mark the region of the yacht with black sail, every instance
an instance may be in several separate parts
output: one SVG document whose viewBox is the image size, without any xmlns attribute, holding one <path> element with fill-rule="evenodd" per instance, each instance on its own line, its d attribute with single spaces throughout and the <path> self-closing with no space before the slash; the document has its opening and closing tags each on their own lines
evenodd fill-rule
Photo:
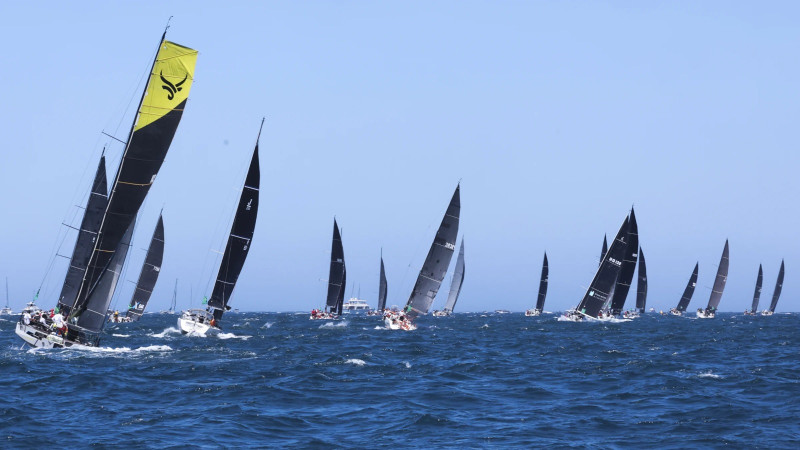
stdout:
<svg viewBox="0 0 800 450">
<path fill-rule="evenodd" d="M 763 275 L 762 265 L 760 263 L 759 267 L 756 283 L 754 295 L 751 307 L 751 309 L 744 312 L 744 315 L 755 316 L 758 314 L 758 306 L 762 289 Z"/>
<path fill-rule="evenodd" d="M 367 311 L 367 315 L 372 316 L 379 315 L 383 315 L 386 303 L 387 295 L 387 291 L 388 287 L 385 272 L 384 262 L 382 256 L 382 250 L 381 250 L 379 283 L 378 298 L 377 306 L 376 310 Z"/>
<path fill-rule="evenodd" d="M 259 149 L 259 140 L 264 121 L 262 119 L 252 156 L 235 213 L 211 296 L 208 300 L 206 309 L 192 309 L 183 311 L 178 319 L 178 327 L 182 334 L 200 335 L 204 336 L 210 333 L 218 333 L 221 329 L 221 322 L 224 312 L 230 310 L 229 302 L 252 244 L 258 211 L 260 182 Z"/>
<path fill-rule="evenodd" d="M 686 286 L 683 294 L 676 307 L 670 309 L 670 314 L 676 316 L 682 316 L 686 311 L 693 295 L 696 285 L 698 274 L 699 263 L 697 262 Z"/>
<path fill-rule="evenodd" d="M 459 227 L 460 205 L 460 183 L 456 188 L 416 281 L 407 303 L 402 311 L 387 311 L 384 317 L 385 326 L 390 329 L 414 330 L 418 327 L 413 323 L 418 316 L 427 314 L 445 276 L 454 252 Z"/>
<path fill-rule="evenodd" d="M 454 272 L 451 280 L 451 284 L 448 298 L 442 311 L 435 311 L 431 314 L 436 317 L 445 317 L 451 315 L 455 307 L 463 284 L 465 267 L 464 254 L 464 239 L 462 236 L 461 244 Z"/>
<path fill-rule="evenodd" d="M 646 313 L 646 301 L 648 288 L 646 270 L 646 264 L 644 254 L 640 245 L 639 250 L 639 261 L 637 287 L 636 308 L 637 315 Z"/>
<path fill-rule="evenodd" d="M 782 260 L 772 299 L 769 309 L 762 311 L 762 316 L 769 316 L 773 315 L 777 305 L 779 298 L 781 294 L 784 277 L 784 261 Z"/>
<path fill-rule="evenodd" d="M 614 317 L 623 317 L 627 318 L 628 314 L 623 315 L 624 305 L 631 286 L 638 259 L 638 226 L 633 207 L 629 215 L 629 222 L 626 241 L 626 246 L 620 270 L 616 280 L 614 289 L 611 295 L 610 306 L 610 314 Z"/>
<path fill-rule="evenodd" d="M 729 264 L 729 250 L 728 239 L 726 241 L 712 290 L 707 307 L 703 310 L 702 308 L 698 308 L 696 315 L 699 318 L 714 318 L 720 302 L 727 279 Z"/>
<path fill-rule="evenodd" d="M 151 296 L 159 276 L 163 259 L 164 246 L 165 242 L 163 215 L 160 214 L 156 227 L 154 230 L 140 274 L 124 320 L 128 322 L 138 321 L 142 316 Z"/>
<path fill-rule="evenodd" d="M 105 169 L 102 156 L 83 218 L 52 326 L 24 322 L 24 316 L 17 325 L 16 334 L 31 346 L 47 348 L 81 346 L 97 346 L 106 321 L 107 311 L 120 276 L 138 212 L 158 173 L 172 141 L 185 108 L 193 80 L 197 51 L 166 40 L 166 30 L 159 41 L 158 48 L 128 136 L 110 193 L 106 192 Z"/>
<path fill-rule="evenodd" d="M 549 271 L 547 255 L 545 251 L 540 279 L 540 283 L 539 292 L 535 309 L 526 309 L 525 316 L 538 316 L 542 314 L 546 296 L 549 276 Z M 606 243 L 605 238 L 603 243 Z M 605 254 L 604 250 L 603 254 Z"/>
<path fill-rule="evenodd" d="M 344 295 L 346 284 L 346 264 L 345 264 L 341 234 L 336 218 L 334 217 L 331 252 L 331 256 L 329 268 L 328 286 L 325 309 L 313 309 L 309 317 L 310 320 L 331 320 L 339 318 L 343 311 Z"/>
</svg>

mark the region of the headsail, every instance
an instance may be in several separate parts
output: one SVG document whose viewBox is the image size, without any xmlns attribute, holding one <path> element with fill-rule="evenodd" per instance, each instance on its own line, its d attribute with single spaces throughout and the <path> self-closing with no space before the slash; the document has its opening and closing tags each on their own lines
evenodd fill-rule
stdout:
<svg viewBox="0 0 800 450">
<path fill-rule="evenodd" d="M 342 289 L 339 291 L 335 308 L 330 312 L 334 312 L 337 315 L 341 316 L 343 312 L 343 305 L 345 292 L 346 282 L 346 265 L 343 264 L 342 283 Z"/>
<path fill-rule="evenodd" d="M 460 204 L 460 184 L 455 190 L 418 277 L 404 311 L 412 320 L 420 315 L 426 314 L 430 308 L 444 278 L 454 251 L 459 226 Z"/>
<path fill-rule="evenodd" d="M 459 296 L 461 288 L 463 284 L 465 270 L 464 251 L 464 240 L 462 236 L 461 244 L 454 271 L 448 298 L 444 307 L 444 311 L 449 312 L 453 311 Z"/>
<path fill-rule="evenodd" d="M 718 308 L 724 289 L 726 283 L 729 266 L 729 247 L 727 239 L 723 251 L 713 287 L 706 310 L 706 312 L 715 312 Z"/>
<path fill-rule="evenodd" d="M 646 309 L 647 285 L 647 281 L 645 257 L 640 246 L 639 251 L 639 263 L 638 274 L 637 289 L 636 308 L 639 313 L 644 313 Z"/>
<path fill-rule="evenodd" d="M 628 236 L 629 219 L 626 217 L 618 232 L 601 263 L 592 281 L 583 298 L 575 310 L 581 313 L 593 317 L 597 317 L 601 309 L 608 300 L 610 291 L 614 285 L 621 268 L 623 258 L 627 245 L 626 240 Z"/>
<path fill-rule="evenodd" d="M 149 78 L 141 99 L 111 191 L 108 202 L 89 263 L 82 280 L 71 316 L 81 315 L 91 301 L 93 291 L 106 270 L 124 235 L 133 222 L 164 160 L 183 113 L 192 84 L 197 55 L 198 51 L 164 40 L 166 31 L 159 44 L 159 49 L 151 69 Z"/>
<path fill-rule="evenodd" d="M 699 263 L 697 263 L 690 278 L 687 284 L 684 292 L 677 306 L 676 310 L 681 312 L 685 312 L 688 306 L 693 295 L 695 289 L 698 276 L 698 271 Z"/>
<path fill-rule="evenodd" d="M 757 311 L 758 306 L 762 289 L 763 273 L 762 266 L 760 263 L 756 283 L 754 295 L 750 311 L 754 313 Z"/>
<path fill-rule="evenodd" d="M 345 289 L 344 279 L 345 267 L 343 245 L 339 228 L 336 219 L 334 218 L 330 265 L 328 281 L 328 290 L 326 302 L 326 308 L 328 312 L 336 313 L 341 293 L 342 302 Z"/>
<path fill-rule="evenodd" d="M 769 311 L 774 313 L 776 307 L 782 290 L 782 286 L 784 278 L 784 261 L 782 261 L 773 296 L 770 306 Z"/>
<path fill-rule="evenodd" d="M 610 309 L 612 315 L 619 315 L 622 311 L 629 291 L 631 286 L 637 262 L 638 254 L 638 228 L 633 207 L 629 216 L 629 223 L 626 242 L 626 247 L 620 271 L 616 281 L 612 297 Z"/>
<path fill-rule="evenodd" d="M 138 321 L 141 317 L 153 291 L 159 275 L 163 258 L 164 246 L 164 232 L 163 217 L 160 215 L 152 236 L 145 259 L 132 298 L 131 298 L 126 316 L 134 321 Z"/>
<path fill-rule="evenodd" d="M 536 305 L 536 309 L 540 314 L 543 310 L 548 286 L 549 278 L 549 269 L 547 256 L 545 251 L 543 263 L 540 280 L 539 292 L 537 301 Z"/>
<path fill-rule="evenodd" d="M 385 272 L 384 263 L 381 254 L 380 273 L 379 290 L 378 297 L 378 301 L 377 310 L 382 312 L 385 308 L 388 287 Z"/>
<path fill-rule="evenodd" d="M 243 187 L 219 270 L 211 296 L 208 301 L 208 307 L 213 309 L 214 317 L 218 322 L 226 310 L 230 309 L 228 303 L 244 264 L 251 246 L 256 224 L 259 200 L 260 179 L 259 150 L 260 129 Z"/>
<path fill-rule="evenodd" d="M 75 302 L 82 279 L 90 259 L 96 238 L 108 200 L 107 193 L 107 187 L 105 157 L 101 156 L 86 206 L 69 266 L 58 302 L 59 309 L 68 312 Z"/>
</svg>

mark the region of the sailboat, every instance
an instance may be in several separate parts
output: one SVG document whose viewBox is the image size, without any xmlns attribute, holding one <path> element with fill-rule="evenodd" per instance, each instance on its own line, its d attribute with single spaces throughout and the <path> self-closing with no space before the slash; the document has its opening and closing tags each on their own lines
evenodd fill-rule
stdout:
<svg viewBox="0 0 800 450">
<path fill-rule="evenodd" d="M 159 275 L 163 258 L 164 246 L 164 230 L 163 217 L 160 215 L 155 229 L 151 238 L 150 244 L 132 297 L 126 314 L 125 321 L 138 321 L 141 317 L 153 291 Z"/>
<path fill-rule="evenodd" d="M 754 316 L 758 314 L 758 306 L 762 289 L 763 273 L 762 266 L 760 263 L 756 283 L 754 295 L 751 307 L 751 309 L 744 312 L 744 315 L 750 315 Z"/>
<path fill-rule="evenodd" d="M 619 274 L 616 281 L 614 290 L 611 296 L 610 305 L 610 314 L 613 316 L 621 316 L 623 311 L 624 305 L 632 283 L 638 257 L 638 228 L 633 207 L 628 217 L 629 217 L 629 223 L 626 241 L 626 247 Z"/>
<path fill-rule="evenodd" d="M 687 309 L 695 289 L 698 276 L 698 271 L 699 263 L 696 263 L 695 267 L 686 286 L 683 294 L 678 304 L 675 308 L 670 308 L 670 315 L 681 316 Z"/>
<path fill-rule="evenodd" d="M 644 314 L 646 310 L 646 301 L 648 285 L 647 286 L 646 264 L 644 254 L 640 246 L 639 251 L 639 262 L 637 288 L 636 311 L 640 314 Z"/>
<path fill-rule="evenodd" d="M 262 119 L 251 160 L 241 193 L 212 293 L 208 300 L 206 309 L 192 309 L 183 311 L 178 319 L 178 327 L 183 334 L 204 335 L 210 332 L 215 333 L 220 331 L 220 323 L 225 311 L 230 310 L 229 302 L 252 244 L 258 211 L 260 181 L 259 150 L 259 140 L 264 121 Z"/>
<path fill-rule="evenodd" d="M 367 315 L 373 316 L 374 315 L 382 315 L 386 304 L 388 287 L 382 255 L 382 251 L 381 250 L 380 267 L 379 287 L 378 294 L 378 298 L 377 307 L 375 310 L 367 312 Z"/>
<path fill-rule="evenodd" d="M 161 314 L 174 314 L 177 304 L 177 295 L 178 279 L 176 278 L 174 286 L 173 294 L 170 305 L 169 309 L 164 311 L 164 310 L 160 311 Z"/>
<path fill-rule="evenodd" d="M 627 215 L 619 230 L 603 258 L 595 275 L 583 298 L 575 309 L 566 311 L 560 320 L 580 322 L 586 319 L 601 319 L 601 310 L 608 300 L 612 289 L 620 272 L 627 245 L 629 222 Z"/>
<path fill-rule="evenodd" d="M 708 304 L 705 310 L 699 307 L 696 314 L 698 318 L 714 318 L 724 290 L 727 279 L 729 264 L 729 247 L 727 239 L 724 248 Z"/>
<path fill-rule="evenodd" d="M 538 316 L 542 314 L 548 285 L 549 275 L 548 259 L 545 251 L 541 274 L 539 292 L 535 309 L 530 309 L 525 312 L 525 316 Z M 605 238 L 604 240 L 604 246 L 607 250 Z M 603 255 L 606 254 L 604 250 Z"/>
<path fill-rule="evenodd" d="M 391 311 L 384 315 L 385 326 L 390 329 L 416 330 L 416 326 L 413 322 L 418 316 L 427 314 L 433 302 L 443 280 L 455 249 L 459 225 L 460 205 L 460 183 L 455 190 L 414 286 L 406 305 L 402 312 Z"/>
<path fill-rule="evenodd" d="M 442 311 L 434 311 L 433 316 L 441 317 L 451 315 L 455 306 L 463 284 L 465 267 L 464 256 L 464 240 L 462 236 L 461 244 L 455 268 L 451 282 L 451 285 L 447 301 Z"/>
<path fill-rule="evenodd" d="M 775 287 L 772 300 L 769 309 L 762 311 L 762 316 L 769 316 L 773 315 L 782 290 L 782 286 L 784 278 L 784 261 L 782 261 Z"/>
<path fill-rule="evenodd" d="M 29 345 L 39 347 L 97 346 L 106 321 L 106 316 L 127 252 L 136 216 L 160 169 L 176 131 L 186 105 L 193 81 L 197 51 L 166 40 L 166 30 L 159 41 L 158 49 L 125 144 L 125 148 L 107 201 L 102 199 L 106 194 L 105 189 L 92 190 L 65 283 L 66 293 L 59 299 L 58 310 L 53 319 L 57 329 L 53 331 L 19 323 L 15 332 Z M 91 233 L 91 225 L 97 223 L 96 208 L 99 204 L 102 211 L 96 233 Z M 103 184 L 106 177 L 103 169 Z"/>
<path fill-rule="evenodd" d="M 335 319 L 342 314 L 345 286 L 346 288 L 346 270 L 341 233 L 335 218 L 334 217 L 331 253 L 328 282 L 328 288 L 325 309 L 313 309 L 309 317 L 311 320 L 328 319 Z"/>
<path fill-rule="evenodd" d="M 13 312 L 9 306 L 9 297 L 8 284 L 8 280 L 7 276 L 5 280 L 6 292 L 6 303 L 4 308 L 0 309 L 0 315 L 11 315 L 14 313 Z"/>
</svg>

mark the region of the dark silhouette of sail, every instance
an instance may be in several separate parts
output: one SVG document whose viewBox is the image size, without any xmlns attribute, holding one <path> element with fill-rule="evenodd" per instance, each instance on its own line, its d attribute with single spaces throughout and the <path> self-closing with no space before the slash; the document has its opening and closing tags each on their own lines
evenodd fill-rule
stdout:
<svg viewBox="0 0 800 450">
<path fill-rule="evenodd" d="M 695 267 L 691 276 L 687 284 L 684 292 L 676 308 L 679 312 L 685 312 L 688 306 L 693 295 L 695 289 L 698 276 L 698 271 L 699 263 L 696 263 Z"/>
<path fill-rule="evenodd" d="M 380 274 L 379 289 L 377 311 L 384 311 L 385 307 L 387 296 L 388 287 L 385 272 L 383 259 L 381 254 L 380 270 Z"/>
<path fill-rule="evenodd" d="M 612 296 L 610 309 L 612 315 L 619 315 L 622 311 L 629 291 L 632 283 L 638 256 L 638 228 L 633 207 L 629 216 L 629 223 L 625 251 L 620 272 L 617 278 Z"/>
<path fill-rule="evenodd" d="M 750 311 L 755 312 L 757 311 L 761 293 L 762 289 L 763 273 L 762 266 L 760 263 L 754 295 Z"/>
<path fill-rule="evenodd" d="M 427 314 L 441 285 L 454 252 L 459 225 L 460 205 L 460 185 L 458 185 L 453 195 L 435 237 L 405 308 L 408 318 L 413 319 L 420 315 Z"/>
<path fill-rule="evenodd" d="M 330 266 L 328 281 L 328 289 L 326 303 L 326 309 L 330 312 L 336 312 L 337 306 L 341 294 L 342 300 L 345 289 L 344 279 L 345 267 L 343 247 L 340 231 L 335 218 L 334 219 Z"/>
<path fill-rule="evenodd" d="M 729 266 L 729 247 L 727 239 L 723 251 L 715 280 L 709 300 L 706 310 L 707 313 L 711 312 L 715 313 L 721 300 L 724 289 L 726 283 Z"/>
<path fill-rule="evenodd" d="M 109 307 L 111 303 L 116 286 L 121 276 L 123 267 L 129 248 L 135 226 L 135 220 L 130 225 L 123 237 L 110 262 L 106 270 L 90 296 L 89 301 L 84 312 L 78 317 L 77 326 L 90 333 L 99 333 L 104 327 Z"/>
<path fill-rule="evenodd" d="M 213 309 L 214 318 L 219 321 L 225 311 L 230 309 L 228 304 L 250 249 L 255 229 L 258 209 L 260 181 L 259 148 L 258 141 L 261 129 L 259 133 L 237 208 L 225 250 L 211 296 L 208 301 L 208 307 Z"/>
<path fill-rule="evenodd" d="M 343 312 L 343 305 L 345 292 L 346 282 L 346 265 L 343 264 L 342 283 L 342 287 L 339 292 L 337 297 L 337 301 L 335 307 L 332 311 L 337 315 L 341 316 Z"/>
<path fill-rule="evenodd" d="M 150 244 L 132 297 L 126 315 L 129 318 L 133 321 L 138 321 L 141 317 L 150 298 L 160 273 L 164 249 L 164 232 L 163 217 L 160 215 L 155 229 L 151 238 Z"/>
<path fill-rule="evenodd" d="M 462 236 L 461 244 L 454 271 L 448 298 L 444 307 L 444 311 L 451 312 L 453 311 L 459 296 L 461 288 L 463 284 L 465 267 L 464 254 L 464 240 Z"/>
<path fill-rule="evenodd" d="M 615 283 L 621 268 L 623 259 L 627 245 L 626 240 L 628 236 L 629 219 L 626 217 L 603 259 L 592 281 L 583 298 L 575 310 L 590 317 L 597 317 L 600 311 L 609 298 L 609 294 Z"/>
<path fill-rule="evenodd" d="M 639 264 L 638 273 L 637 290 L 636 307 L 639 313 L 644 313 L 646 309 L 647 285 L 646 264 L 644 255 L 640 246 L 639 251 Z"/>
<path fill-rule="evenodd" d="M 543 262 L 540 280 L 539 292 L 535 310 L 536 309 L 540 314 L 543 310 L 548 287 L 549 275 L 549 269 L 547 256 L 545 251 Z"/>
<path fill-rule="evenodd" d="M 604 235 L 604 238 L 602 247 L 601 252 L 599 265 L 601 264 L 607 252 L 608 248 L 607 239 L 607 235 Z"/>
<path fill-rule="evenodd" d="M 75 302 L 82 279 L 90 259 L 96 238 L 108 200 L 105 161 L 105 157 L 101 156 L 97 169 L 78 234 L 78 235 L 58 302 L 59 309 L 63 312 L 68 312 Z"/>
<path fill-rule="evenodd" d="M 774 292 L 770 306 L 769 311 L 774 313 L 782 290 L 782 286 L 784 278 L 784 261 L 782 261 Z"/>
</svg>

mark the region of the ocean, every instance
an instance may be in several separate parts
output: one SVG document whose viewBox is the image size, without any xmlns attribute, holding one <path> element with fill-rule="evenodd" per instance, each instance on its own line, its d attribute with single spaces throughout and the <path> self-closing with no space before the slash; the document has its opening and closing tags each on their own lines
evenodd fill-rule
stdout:
<svg viewBox="0 0 800 450">
<path fill-rule="evenodd" d="M 4 448 L 62 447 L 133 448 L 297 447 L 309 448 L 458 447 L 528 448 L 532 447 L 661 448 L 713 447 L 798 448 L 800 440 L 800 315 L 782 313 L 767 317 L 722 313 L 710 321 L 649 314 L 627 323 L 573 323 L 556 321 L 556 316 L 526 317 L 522 314 L 464 313 L 445 318 L 422 317 L 416 332 L 387 331 L 378 317 L 350 316 L 336 322 L 310 321 L 305 313 L 234 313 L 226 316 L 219 337 L 186 337 L 177 332 L 175 315 L 146 314 L 139 323 L 108 325 L 100 348 L 89 350 L 31 350 L 13 332 L 15 318 L 0 317 L 0 430 Z"/>
</svg>

